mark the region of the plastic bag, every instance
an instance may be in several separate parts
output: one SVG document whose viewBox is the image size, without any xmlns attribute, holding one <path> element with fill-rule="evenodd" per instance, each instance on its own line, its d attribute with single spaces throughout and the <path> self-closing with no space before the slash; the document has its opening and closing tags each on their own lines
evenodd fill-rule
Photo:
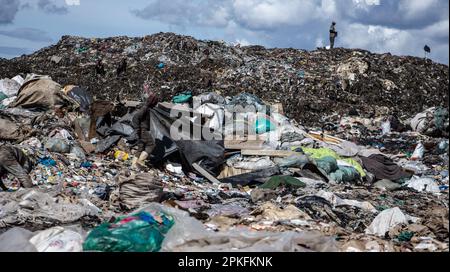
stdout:
<svg viewBox="0 0 450 272">
<path fill-rule="evenodd" d="M 65 154 L 70 152 L 70 145 L 66 140 L 58 138 L 50 138 L 45 144 L 45 148 L 50 151 L 52 152 L 61 153 Z"/>
<path fill-rule="evenodd" d="M 78 159 L 83 161 L 86 160 L 86 156 L 84 151 L 81 147 L 77 146 L 72 146 L 71 151 L 70 149 L 70 153 L 75 155 Z"/>
<path fill-rule="evenodd" d="M 227 108 L 230 112 L 234 112 L 234 107 L 239 106 L 246 108 L 250 106 L 253 106 L 256 111 L 265 113 L 266 112 L 268 108 L 260 98 L 252 94 L 246 93 L 245 92 L 233 97 L 227 104 Z"/>
<path fill-rule="evenodd" d="M 102 153 L 107 151 L 108 150 L 115 144 L 119 141 L 122 136 L 118 135 L 112 135 L 114 136 L 110 136 L 96 143 L 96 147 L 95 152 L 98 153 Z"/>
<path fill-rule="evenodd" d="M 40 252 L 82 252 L 83 235 L 76 231 L 62 227 L 54 227 L 41 232 L 40 232 L 31 238 L 30 241 L 36 248 Z"/>
<path fill-rule="evenodd" d="M 305 155 L 304 155 L 298 154 L 300 155 L 295 155 L 285 158 L 275 159 L 275 162 L 281 167 L 304 168 L 303 167 L 310 162 L 309 158 Z"/>
<path fill-rule="evenodd" d="M 179 175 L 183 175 L 182 166 L 181 164 L 172 163 L 168 163 L 165 168 L 167 168 L 165 169 L 173 174 Z"/>
<path fill-rule="evenodd" d="M 92 94 L 85 89 L 78 87 L 74 87 L 68 92 L 68 96 L 72 98 L 80 104 L 80 111 L 82 112 L 89 113 L 90 108 L 92 103 L 93 103 L 93 98 Z"/>
<path fill-rule="evenodd" d="M 332 173 L 338 170 L 337 160 L 335 158 L 328 156 L 316 160 L 317 167 L 323 170 L 328 174 Z"/>
<path fill-rule="evenodd" d="M 52 130 L 49 134 L 50 137 L 55 138 L 67 140 L 74 140 L 70 132 L 69 132 L 65 129 L 57 128 L 59 129 L 56 129 Z"/>
<path fill-rule="evenodd" d="M 18 92 L 21 86 L 22 85 L 15 80 L 11 79 L 3 79 L 1 80 L 0 81 L 0 91 L 6 95 L 6 96 L 11 97 L 17 95 Z"/>
<path fill-rule="evenodd" d="M 412 188 L 419 192 L 423 192 L 424 191 L 432 193 L 439 193 L 440 191 L 439 187 L 435 180 L 431 178 L 420 178 L 416 176 L 414 176 L 406 183 L 407 187 Z"/>
<path fill-rule="evenodd" d="M 17 96 L 12 96 L 14 97 L 7 98 L 2 100 L 0 106 L 1 107 L 5 108 L 9 106 L 10 104 L 16 100 Z"/>
<path fill-rule="evenodd" d="M 449 140 L 447 139 L 448 140 L 441 141 L 438 146 L 438 150 L 441 154 L 446 153 L 448 152 L 449 148 Z"/>
<path fill-rule="evenodd" d="M 270 160 L 270 157 L 245 158 L 242 158 L 244 157 L 238 155 L 227 160 L 227 165 L 234 168 L 254 171 L 268 168 L 273 167 L 276 165 Z"/>
<path fill-rule="evenodd" d="M 383 236 L 392 228 L 400 224 L 408 224 L 409 220 L 414 222 L 418 219 L 404 214 L 398 207 L 397 207 L 386 210 L 382 211 L 373 221 L 370 226 L 365 230 L 366 234 L 370 234 L 379 236 Z"/>
<path fill-rule="evenodd" d="M 442 131 L 443 131 L 447 128 L 446 127 L 448 128 L 448 121 L 449 113 L 447 109 L 439 107 L 440 108 L 436 109 L 434 116 L 434 124 L 437 130 Z"/>
<path fill-rule="evenodd" d="M 4 101 L 3 100 L 8 98 L 8 96 L 4 94 L 4 93 L 0 91 L 0 102 Z"/>
<path fill-rule="evenodd" d="M 405 169 L 418 175 L 422 174 L 428 170 L 429 170 L 429 167 L 428 167 L 421 162 L 417 161 L 412 161 L 405 159 L 401 159 L 398 161 L 398 165 Z"/>
<path fill-rule="evenodd" d="M 18 75 L 14 77 L 11 79 L 15 81 L 19 84 L 21 85 L 19 86 L 23 85 L 23 84 L 25 81 L 22 76 Z"/>
<path fill-rule="evenodd" d="M 338 167 L 338 170 L 330 174 L 330 178 L 336 182 L 338 183 L 349 182 L 354 182 L 360 179 L 360 175 L 356 169 L 352 167 Z"/>
<path fill-rule="evenodd" d="M 209 93 L 203 94 L 193 97 L 193 109 L 197 109 L 199 107 L 203 104 L 210 103 L 217 105 L 222 105 L 225 103 L 225 99 L 221 96 L 218 94 L 214 92 Z"/>
<path fill-rule="evenodd" d="M 7 231 L 0 236 L 0 252 L 38 252 L 34 245 L 29 242 L 29 240 L 33 235 L 33 233 L 23 228 L 16 227 Z"/>
<path fill-rule="evenodd" d="M 118 121 L 111 126 L 111 135 L 120 135 L 131 138 L 131 137 L 135 132 L 135 130 L 132 125 L 132 121 L 134 114 L 126 114 Z"/>
<path fill-rule="evenodd" d="M 357 207 L 361 209 L 375 213 L 377 212 L 376 208 L 370 203 L 366 201 L 362 202 L 355 200 L 343 199 L 335 195 L 334 193 L 322 190 L 317 193 L 314 195 L 320 197 L 326 200 L 335 207 L 346 206 L 352 206 Z"/>
<path fill-rule="evenodd" d="M 381 127 L 382 129 L 382 135 L 387 135 L 391 133 L 391 123 L 389 121 L 385 121 L 387 122 L 382 123 Z"/>
<path fill-rule="evenodd" d="M 410 122 L 411 126 L 414 131 L 427 135 L 433 136 L 434 135 L 438 135 L 447 130 L 449 125 L 448 120 L 448 110 L 444 108 L 437 108 L 433 107 L 426 110 L 416 115 Z"/>
<path fill-rule="evenodd" d="M 174 224 L 174 219 L 170 216 L 164 213 L 149 213 L 141 211 L 129 216 L 118 217 L 113 223 L 104 223 L 91 231 L 83 245 L 84 251 L 121 252 L 156 252 L 160 250 L 165 235 Z"/>
<path fill-rule="evenodd" d="M 419 143 L 416 148 L 411 158 L 411 160 L 417 161 L 418 160 L 422 160 L 424 155 L 425 149 L 424 150 L 424 145 L 421 143 Z"/>
<path fill-rule="evenodd" d="M 179 104 L 186 103 L 190 101 L 192 97 L 192 93 L 191 91 L 187 91 L 179 94 L 172 99 L 172 102 L 175 103 Z"/>
</svg>

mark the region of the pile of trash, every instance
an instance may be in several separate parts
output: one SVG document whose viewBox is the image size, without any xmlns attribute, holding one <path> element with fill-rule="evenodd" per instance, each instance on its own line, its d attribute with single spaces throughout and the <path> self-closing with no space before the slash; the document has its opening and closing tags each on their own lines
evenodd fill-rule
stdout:
<svg viewBox="0 0 450 272">
<path fill-rule="evenodd" d="M 231 96 L 244 92 L 253 94 L 267 101 L 282 103 L 287 117 L 307 126 L 324 126 L 330 115 L 346 116 L 350 111 L 366 118 L 384 117 L 395 114 L 400 118 L 407 118 L 428 108 L 440 106 L 448 108 L 448 66 L 413 57 L 400 57 L 387 54 L 374 54 L 361 50 L 339 48 L 332 50 L 319 49 L 312 51 L 289 49 L 266 49 L 260 46 L 248 46 L 230 45 L 223 42 L 197 40 L 191 37 L 166 32 L 140 38 L 118 37 L 101 39 L 64 36 L 56 45 L 45 48 L 35 53 L 10 60 L 0 60 L 0 75 L 4 78 L 10 78 L 23 73 L 33 73 L 49 75 L 57 82 L 63 85 L 75 84 L 86 87 L 99 99 L 110 101 L 121 100 L 138 100 L 144 84 L 167 102 L 180 92 L 190 91 L 195 95 L 212 91 Z"/>
<path fill-rule="evenodd" d="M 212 73 L 220 68 L 225 74 L 229 65 L 242 69 L 263 67 L 281 73 L 274 54 L 281 54 L 287 60 L 290 54 L 309 54 L 319 59 L 324 56 L 344 58 L 346 50 L 295 53 L 290 50 L 267 50 L 255 47 L 241 48 L 210 42 L 201 42 L 168 34 L 160 34 L 140 39 L 116 38 L 97 40 L 65 37 L 57 46 L 11 61 L 21 72 L 1 81 L 0 138 L 0 155 L 18 151 L 29 163 L 30 188 L 21 186 L 23 174 L 8 166 L 5 156 L 0 158 L 0 174 L 5 188 L 0 190 L 0 251 L 78 252 L 83 251 L 311 251 L 378 252 L 449 251 L 448 107 L 443 107 L 429 94 L 429 108 L 403 111 L 407 118 L 400 118 L 388 111 L 376 118 L 336 113 L 324 116 L 322 127 L 300 125 L 302 114 L 293 119 L 284 114 L 289 111 L 295 112 L 291 102 L 255 95 L 253 83 L 243 79 L 247 92 L 239 84 L 214 91 L 215 82 L 209 91 L 178 73 Z M 134 115 L 140 107 L 139 95 L 117 87 L 130 82 L 142 93 L 160 84 L 163 77 L 170 85 L 157 106 L 150 110 L 150 131 L 157 145 L 144 167 L 133 168 L 132 162 L 138 155 L 138 136 L 132 122 Z M 93 77 L 83 63 L 102 54 L 106 64 L 106 56 L 137 56 L 135 70 L 128 69 L 126 77 Z M 377 57 L 402 63 L 398 76 L 407 76 L 408 59 L 386 56 Z M 356 80 L 352 84 L 371 79 L 361 75 L 349 75 L 343 66 L 336 71 Z M 158 62 L 147 68 L 149 79 L 133 73 L 156 58 Z M 254 55 L 241 64 L 230 51 Z M 49 63 L 43 56 L 58 47 L 60 58 L 52 57 Z M 210 68 L 200 71 L 179 68 L 209 64 Z M 367 60 L 374 56 L 354 50 L 355 55 Z M 27 72 L 42 72 L 53 67 L 56 73 L 40 75 Z M 444 83 L 436 76 L 436 84 L 448 84 L 448 78 L 443 71 Z M 439 66 L 426 64 L 431 73 L 437 73 Z M 190 88 L 174 87 L 185 79 Z M 284 78 L 274 76 L 267 88 Z M 307 63 L 300 55 L 292 63 Z M 33 67 L 34 61 L 43 61 L 40 69 Z M 358 69 L 369 69 L 358 59 Z M 212 58 L 199 61 L 203 53 Z M 305 102 L 296 94 L 296 104 Z M 151 77 L 157 68 L 160 78 Z M 26 58 L 35 59 L 22 67 Z M 301 83 L 293 83 L 294 88 L 303 88 Z M 113 98 L 118 93 L 127 100 Z M 165 51 L 164 59 L 155 52 Z M 310 85 L 321 90 L 319 82 Z M 230 78 L 238 79 L 240 74 L 232 74 Z M 418 68 L 423 63 L 417 60 L 415 64 Z M 93 85 L 85 84 L 88 77 Z"/>
</svg>

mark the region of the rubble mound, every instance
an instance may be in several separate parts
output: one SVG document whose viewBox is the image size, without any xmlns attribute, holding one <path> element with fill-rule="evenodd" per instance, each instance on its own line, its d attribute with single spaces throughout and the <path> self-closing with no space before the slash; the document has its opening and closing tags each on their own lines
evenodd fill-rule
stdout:
<svg viewBox="0 0 450 272">
<path fill-rule="evenodd" d="M 371 117 L 392 114 L 405 118 L 418 113 L 429 107 L 438 106 L 448 107 L 448 66 L 414 57 L 402 57 L 389 54 L 374 54 L 365 50 L 339 48 L 332 50 L 319 49 L 312 51 L 289 49 L 269 49 L 259 46 L 228 45 L 222 42 L 197 40 L 191 37 L 177 35 L 172 33 L 160 33 L 139 38 L 119 37 L 100 39 L 65 36 L 55 45 L 40 50 L 30 55 L 26 55 L 10 60 L 0 59 L 0 74 L 2 78 L 29 73 L 44 74 L 63 85 L 74 84 L 88 87 L 98 99 L 112 100 L 118 98 L 132 100 L 139 99 L 145 82 L 166 101 L 179 92 L 190 90 L 195 95 L 206 92 L 217 91 L 226 96 L 231 96 L 244 92 L 252 93 L 268 102 L 282 102 L 288 117 L 308 126 L 323 125 L 324 117 L 333 114 L 346 115 L 350 110 L 366 117 Z M 117 76 L 117 69 L 123 58 L 127 58 L 127 69 L 121 76 Z M 104 75 L 98 74 L 95 67 L 100 58 L 106 71 Z"/>
</svg>

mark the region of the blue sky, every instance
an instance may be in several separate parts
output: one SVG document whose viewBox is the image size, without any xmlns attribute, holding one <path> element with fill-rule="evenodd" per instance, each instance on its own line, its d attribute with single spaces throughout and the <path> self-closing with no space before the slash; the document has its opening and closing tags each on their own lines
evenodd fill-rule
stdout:
<svg viewBox="0 0 450 272">
<path fill-rule="evenodd" d="M 124 35 L 133 36 L 142 36 L 159 32 L 173 32 L 201 39 L 223 40 L 230 43 L 239 43 L 243 45 L 258 44 L 268 47 L 289 47 L 312 50 L 319 46 L 327 45 L 329 23 L 336 20 L 339 33 L 336 46 L 354 48 L 361 48 L 376 52 L 390 52 L 397 55 L 423 56 L 423 47 L 426 43 L 432 47 L 431 58 L 438 62 L 449 64 L 449 0 L 220 0 L 132 0 L 128 1 L 116 0 L 0 0 L 0 57 L 11 58 L 56 43 L 62 35 L 75 35 L 89 37 L 103 37 Z"/>
</svg>

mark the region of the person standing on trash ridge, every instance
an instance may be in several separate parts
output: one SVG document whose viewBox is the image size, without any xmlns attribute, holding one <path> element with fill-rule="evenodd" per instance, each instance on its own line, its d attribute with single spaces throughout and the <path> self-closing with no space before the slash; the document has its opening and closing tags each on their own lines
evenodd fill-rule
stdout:
<svg viewBox="0 0 450 272">
<path fill-rule="evenodd" d="M 12 146 L 0 146 L 0 188 L 5 191 L 8 191 L 8 188 L 3 184 L 2 177 L 8 173 L 9 173 L 16 177 L 19 181 L 22 187 L 26 188 L 30 188 L 33 186 L 32 181 L 29 174 L 36 163 L 19 148 Z"/>
<path fill-rule="evenodd" d="M 133 160 L 132 167 L 135 168 L 138 166 L 145 166 L 145 161 L 153 151 L 155 147 L 155 141 L 150 131 L 150 109 L 154 108 L 158 103 L 158 98 L 153 92 L 149 92 L 148 96 L 142 106 L 135 114 L 133 118 L 132 122 L 137 134 L 139 139 L 138 147 L 139 159 L 136 158 Z"/>
<path fill-rule="evenodd" d="M 96 73 L 96 75 L 99 75 L 104 76 L 106 73 L 102 60 L 103 59 L 98 59 L 95 67 Z"/>
<path fill-rule="evenodd" d="M 334 48 L 335 38 L 338 36 L 338 32 L 336 30 L 336 22 L 332 22 L 332 24 L 331 24 L 329 32 L 330 32 L 330 48 L 332 49 Z"/>
<path fill-rule="evenodd" d="M 124 73 L 126 72 L 127 66 L 127 62 L 126 58 L 123 58 L 118 67 L 116 71 L 117 73 L 117 77 L 119 77 Z"/>
</svg>

